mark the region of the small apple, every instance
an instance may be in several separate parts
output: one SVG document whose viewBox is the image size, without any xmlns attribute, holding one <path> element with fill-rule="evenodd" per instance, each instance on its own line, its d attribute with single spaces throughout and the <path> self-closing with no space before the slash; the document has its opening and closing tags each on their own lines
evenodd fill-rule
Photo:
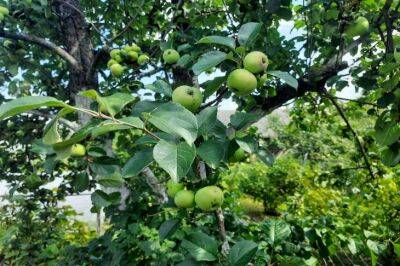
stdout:
<svg viewBox="0 0 400 266">
<path fill-rule="evenodd" d="M 16 132 L 16 136 L 21 137 L 23 137 L 25 134 L 23 130 L 19 130 Z"/>
<path fill-rule="evenodd" d="M 142 65 L 149 61 L 150 58 L 148 58 L 150 57 L 144 54 L 143 54 L 139 56 L 137 61 L 139 65 Z"/>
<path fill-rule="evenodd" d="M 5 47 L 9 48 L 14 44 L 10 39 L 9 41 L 8 39 L 4 41 L 3 44 Z"/>
<path fill-rule="evenodd" d="M 177 207 L 182 208 L 189 208 L 194 206 L 194 195 L 193 191 L 189 190 L 182 190 L 178 192 L 177 192 L 174 198 L 174 202 Z"/>
<path fill-rule="evenodd" d="M 195 195 L 195 201 L 197 206 L 204 211 L 211 211 L 216 209 L 222 205 L 224 198 L 222 190 L 218 187 L 216 186 L 207 186 L 198 190 Z"/>
<path fill-rule="evenodd" d="M 178 52 L 176 50 L 172 49 L 168 49 L 164 51 L 163 55 L 163 59 L 165 63 L 169 64 L 173 64 L 177 62 L 179 60 L 180 56 Z"/>
<path fill-rule="evenodd" d="M 134 51 L 129 51 L 128 53 L 128 57 L 129 61 L 133 62 L 137 61 L 138 57 L 138 53 Z"/>
<path fill-rule="evenodd" d="M 12 128 L 15 124 L 13 121 L 9 120 L 7 122 L 7 128 Z"/>
<path fill-rule="evenodd" d="M 71 146 L 70 152 L 71 156 L 77 157 L 81 157 L 85 155 L 86 153 L 86 149 L 84 145 L 80 144 L 75 144 Z"/>
<path fill-rule="evenodd" d="M 115 59 L 111 59 L 107 62 L 107 66 L 110 68 L 113 64 L 117 64 L 118 63 Z"/>
<path fill-rule="evenodd" d="M 172 97 L 172 101 L 180 104 L 186 108 L 187 109 L 193 112 L 197 110 L 200 106 L 202 102 L 203 98 L 201 91 L 197 88 L 184 85 L 176 88 L 173 92 Z"/>
<path fill-rule="evenodd" d="M 251 93 L 257 86 L 257 79 L 252 73 L 245 69 L 236 69 L 229 74 L 227 81 L 227 85 L 229 89 L 231 89 L 236 92 L 237 95 L 246 95 Z"/>
<path fill-rule="evenodd" d="M 114 49 L 110 51 L 110 57 L 114 59 L 116 59 L 117 56 L 121 56 L 121 50 L 119 49 Z"/>
<path fill-rule="evenodd" d="M 177 183 L 171 180 L 169 180 L 166 185 L 167 185 L 167 193 L 169 197 L 174 198 L 176 194 L 180 191 L 184 189 L 184 185 L 181 183 Z"/>
<path fill-rule="evenodd" d="M 258 88 L 263 87 L 268 79 L 268 75 L 267 74 L 263 74 L 262 76 L 258 78 L 257 86 Z"/>
<path fill-rule="evenodd" d="M 9 9 L 3 6 L 0 6 L 0 13 L 4 15 L 4 16 L 9 15 Z"/>
<path fill-rule="evenodd" d="M 244 64 L 244 68 L 249 71 L 255 74 L 265 71 L 268 65 L 268 58 L 264 53 L 257 51 L 253 51 L 246 55 L 243 62 Z"/>
<path fill-rule="evenodd" d="M 245 152 L 242 148 L 238 148 L 231 157 L 229 161 L 232 162 L 239 162 L 243 161 L 246 157 L 246 153 Z"/>
<path fill-rule="evenodd" d="M 364 17 L 360 16 L 360 18 L 359 16 L 355 22 L 355 31 L 357 35 L 363 35 L 369 31 L 369 21 Z"/>
<path fill-rule="evenodd" d="M 133 51 L 137 52 L 137 53 L 141 51 L 141 49 L 138 45 L 134 44 L 133 43 L 130 47 L 131 51 Z"/>
<path fill-rule="evenodd" d="M 112 75 L 116 77 L 120 77 L 123 73 L 124 71 L 124 67 L 118 63 L 111 65 L 110 68 Z"/>
</svg>

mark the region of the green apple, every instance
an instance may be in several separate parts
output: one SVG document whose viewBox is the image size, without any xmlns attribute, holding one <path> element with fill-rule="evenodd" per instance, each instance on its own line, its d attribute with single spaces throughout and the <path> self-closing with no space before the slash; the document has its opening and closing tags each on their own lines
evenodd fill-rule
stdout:
<svg viewBox="0 0 400 266">
<path fill-rule="evenodd" d="M 265 71 L 268 65 L 268 58 L 264 53 L 257 51 L 253 51 L 246 55 L 243 62 L 244 64 L 244 68 L 254 74 L 260 73 Z"/>
<path fill-rule="evenodd" d="M 3 43 L 4 46 L 8 48 L 10 48 L 14 43 L 10 40 L 5 40 Z"/>
<path fill-rule="evenodd" d="M 187 109 L 193 112 L 197 110 L 201 105 L 203 98 L 201 91 L 197 88 L 184 85 L 176 88 L 173 92 L 172 97 L 172 101 L 180 104 L 186 108 Z"/>
<path fill-rule="evenodd" d="M 133 43 L 130 47 L 131 51 L 133 51 L 137 52 L 137 53 L 141 51 L 141 49 L 138 45 L 134 44 Z"/>
<path fill-rule="evenodd" d="M 174 198 L 176 194 L 180 191 L 184 189 L 184 185 L 181 183 L 177 183 L 171 180 L 169 180 L 166 185 L 167 185 L 167 193 L 169 197 Z"/>
<path fill-rule="evenodd" d="M 111 59 L 107 62 L 107 66 L 110 68 L 113 64 L 117 64 L 118 63 L 115 59 Z"/>
<path fill-rule="evenodd" d="M 142 65 L 149 61 L 150 58 L 148 58 L 150 57 L 144 54 L 143 54 L 139 56 L 137 61 L 139 65 Z"/>
<path fill-rule="evenodd" d="M 120 77 L 123 73 L 124 71 L 124 67 L 118 63 L 111 65 L 110 68 L 112 75 L 116 77 Z"/>
<path fill-rule="evenodd" d="M 204 211 L 211 211 L 216 209 L 222 205 L 224 198 L 222 190 L 219 187 L 215 186 L 207 186 L 198 190 L 195 195 L 195 202 L 198 207 Z"/>
<path fill-rule="evenodd" d="M 5 15 L 9 15 L 9 11 L 8 8 L 4 7 L 5 6 L 0 6 L 0 13 L 4 15 L 5 17 Z"/>
<path fill-rule="evenodd" d="M 72 156 L 77 157 L 81 157 L 85 155 L 86 153 L 86 149 L 84 145 L 80 144 L 75 144 L 71 146 L 70 152 Z"/>
<path fill-rule="evenodd" d="M 229 89 L 231 89 L 236 92 L 237 95 L 245 95 L 249 94 L 253 91 L 254 91 L 257 86 L 257 79 L 252 73 L 245 69 L 236 69 L 229 74 L 227 81 L 227 85 Z"/>
<path fill-rule="evenodd" d="M 369 31 L 369 21 L 364 17 L 360 16 L 360 18 L 359 16 L 355 22 L 355 30 L 358 36 L 359 35 L 363 35 Z"/>
<path fill-rule="evenodd" d="M 7 122 L 7 126 L 8 128 L 12 128 L 15 124 L 13 121 L 9 120 Z"/>
<path fill-rule="evenodd" d="M 258 88 L 263 87 L 268 79 L 268 75 L 266 74 L 264 74 L 258 78 L 257 86 Z"/>
<path fill-rule="evenodd" d="M 19 130 L 16 132 L 16 136 L 21 137 L 23 137 L 25 134 L 23 130 Z"/>
<path fill-rule="evenodd" d="M 119 49 L 114 49 L 110 51 L 110 56 L 111 58 L 116 59 L 116 57 L 121 56 L 121 50 Z"/>
<path fill-rule="evenodd" d="M 182 190 L 178 192 L 177 192 L 174 198 L 174 202 L 177 207 L 182 208 L 189 208 L 194 206 L 194 195 L 193 191 L 189 190 Z"/>
<path fill-rule="evenodd" d="M 173 64 L 177 62 L 179 60 L 180 56 L 178 52 L 176 50 L 172 49 L 168 49 L 164 51 L 163 55 L 163 59 L 165 63 L 169 64 Z"/>
<path fill-rule="evenodd" d="M 230 162 L 239 162 L 243 161 L 246 157 L 246 153 L 245 152 L 242 148 L 238 148 L 234 153 L 230 159 Z"/>
<path fill-rule="evenodd" d="M 138 53 L 134 51 L 129 51 L 128 54 L 129 61 L 133 62 L 137 61 L 138 57 Z"/>
</svg>

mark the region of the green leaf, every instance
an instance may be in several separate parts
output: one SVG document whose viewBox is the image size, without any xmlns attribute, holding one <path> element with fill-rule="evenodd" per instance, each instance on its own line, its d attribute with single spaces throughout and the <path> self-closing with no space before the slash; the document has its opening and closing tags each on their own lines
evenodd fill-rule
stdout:
<svg viewBox="0 0 400 266">
<path fill-rule="evenodd" d="M 126 178 L 129 177 L 137 176 L 142 170 L 153 162 L 153 151 L 152 147 L 147 149 L 141 150 L 136 153 L 135 154 L 132 158 L 128 160 L 122 169 L 122 176 Z"/>
<path fill-rule="evenodd" d="M 192 69 L 195 75 L 198 75 L 207 70 L 211 68 L 216 66 L 226 59 L 227 54 L 223 52 L 219 51 L 211 51 L 202 55 L 198 61 L 192 66 Z"/>
<path fill-rule="evenodd" d="M 375 127 L 375 136 L 378 143 L 382 145 L 390 145 L 396 142 L 397 142 L 400 137 L 400 125 L 397 123 L 392 121 L 388 122 L 379 122 L 379 120 L 378 120 Z"/>
<path fill-rule="evenodd" d="M 146 85 L 145 88 L 153 91 L 157 93 L 171 97 L 172 95 L 172 89 L 170 85 L 166 82 L 162 80 L 157 80 L 152 84 Z"/>
<path fill-rule="evenodd" d="M 215 261 L 217 258 L 218 250 L 218 246 L 217 241 L 213 238 L 207 235 L 202 232 L 196 232 L 189 235 L 188 239 L 183 239 L 182 243 L 182 247 L 188 251 L 193 258 L 197 261 Z"/>
<path fill-rule="evenodd" d="M 67 148 L 73 145 L 74 144 L 79 142 L 85 139 L 92 131 L 96 126 L 96 123 L 98 122 L 90 122 L 81 129 L 75 133 L 68 139 L 61 142 L 58 142 L 52 145 L 55 150 L 59 150 Z"/>
<path fill-rule="evenodd" d="M 174 181 L 178 182 L 180 178 L 185 177 L 189 170 L 194 159 L 196 154 L 196 150 L 194 146 L 190 147 L 187 143 L 183 142 L 177 144 L 173 143 L 162 140 L 161 139 L 154 148 L 153 152 L 153 156 L 155 160 L 159 165 L 163 169 L 169 174 Z"/>
<path fill-rule="evenodd" d="M 46 132 L 43 137 L 43 143 L 47 145 L 51 145 L 53 144 L 61 141 L 61 137 L 58 131 L 58 122 L 56 119 L 47 130 L 46 128 L 45 131 Z"/>
<path fill-rule="evenodd" d="M 394 251 L 397 256 L 397 258 L 400 258 L 400 243 L 393 243 Z"/>
<path fill-rule="evenodd" d="M 284 240 L 288 238 L 290 236 L 291 232 L 289 225 L 283 221 L 275 219 L 271 219 L 269 220 L 263 224 L 263 229 L 264 231 L 267 235 L 267 242 L 273 246 L 280 243 Z"/>
<path fill-rule="evenodd" d="M 196 115 L 198 127 L 198 134 L 201 135 L 205 135 L 215 126 L 217 119 L 217 111 L 218 111 L 216 106 L 212 107 L 210 107 L 203 109 L 200 113 Z"/>
<path fill-rule="evenodd" d="M 100 104 L 104 105 L 107 111 L 113 116 L 114 116 L 122 110 L 126 105 L 130 103 L 136 99 L 136 97 L 130 94 L 124 93 L 116 93 L 109 96 L 104 97 L 100 97 L 98 100 L 99 104 Z"/>
<path fill-rule="evenodd" d="M 357 254 L 357 247 L 355 242 L 354 239 L 349 239 L 349 241 L 348 245 L 347 245 L 350 251 L 353 255 Z"/>
<path fill-rule="evenodd" d="M 152 137 L 148 135 L 145 135 L 141 137 L 135 142 L 136 145 L 151 144 L 157 144 L 158 140 L 157 140 Z M 176 142 L 176 138 L 173 136 L 164 132 L 153 132 L 153 134 L 157 136 L 161 139 L 172 142 Z"/>
<path fill-rule="evenodd" d="M 162 223 L 159 229 L 159 233 L 160 241 L 162 241 L 172 236 L 180 226 L 180 220 L 178 219 L 171 219 Z"/>
<path fill-rule="evenodd" d="M 184 138 L 186 142 L 190 145 L 196 140 L 198 128 L 197 121 L 196 117 L 189 111 L 185 108 L 178 104 L 174 103 L 167 103 L 160 106 L 150 113 L 148 121 L 155 126 L 166 133 Z"/>
<path fill-rule="evenodd" d="M 42 107 L 70 107 L 69 105 L 52 97 L 42 96 L 26 96 L 12 100 L 1 105 L 0 106 L 0 121 L 7 117 L 12 116 L 23 113 L 30 110 L 35 109 Z"/>
<path fill-rule="evenodd" d="M 144 126 L 143 122 L 137 117 L 124 117 L 118 119 L 120 121 L 109 120 L 105 121 L 101 123 L 93 129 L 91 133 L 93 137 L 95 137 L 114 131 L 122 130 L 131 129 L 135 128 L 142 129 Z M 126 124 L 120 123 L 119 121 L 123 122 L 128 124 Z"/>
<path fill-rule="evenodd" d="M 206 98 L 207 98 L 214 94 L 215 92 L 219 90 L 222 85 L 224 84 L 227 79 L 227 76 L 223 76 L 221 77 L 217 77 L 212 80 L 209 80 L 201 84 L 201 88 L 202 86 L 205 90 L 203 95 L 205 99 Z"/>
<path fill-rule="evenodd" d="M 107 207 L 112 205 L 116 205 L 120 203 L 121 197 L 120 192 L 115 192 L 108 194 L 100 190 L 96 190 L 96 191 L 92 193 L 91 198 L 93 205 L 97 207 Z"/>
<path fill-rule="evenodd" d="M 249 113 L 241 112 L 237 112 L 231 116 L 230 119 L 230 123 L 236 130 L 240 130 L 241 129 L 247 125 L 251 123 L 253 123 L 257 121 L 261 118 L 259 115 Z"/>
<path fill-rule="evenodd" d="M 218 44 L 226 46 L 232 49 L 236 48 L 235 47 L 235 41 L 234 39 L 230 37 L 216 36 L 207 36 L 202 38 L 196 43 L 201 44 Z"/>
<path fill-rule="evenodd" d="M 197 150 L 197 153 L 210 167 L 215 169 L 220 163 L 224 156 L 224 148 L 222 144 L 215 140 L 208 140 L 204 142 L 203 142 Z"/>
<path fill-rule="evenodd" d="M 258 248 L 257 244 L 251 241 L 246 240 L 242 240 L 234 245 L 230 251 L 228 258 L 228 264 L 234 266 L 239 266 L 246 265 L 249 263 L 256 253 Z"/>
<path fill-rule="evenodd" d="M 238 32 L 238 40 L 239 44 L 243 46 L 250 47 L 253 45 L 261 30 L 262 23 L 249 22 L 241 26 Z"/>
<path fill-rule="evenodd" d="M 124 179 L 122 178 L 120 173 L 116 172 L 115 173 L 103 177 L 99 177 L 97 180 L 99 184 L 105 187 L 121 187 L 124 183 Z"/>
<path fill-rule="evenodd" d="M 253 153 L 257 150 L 258 146 L 258 142 L 251 136 L 246 136 L 242 138 L 237 138 L 236 141 L 239 146 L 245 151 L 249 153 Z"/>
<path fill-rule="evenodd" d="M 149 113 L 161 105 L 159 102 L 149 101 L 141 101 L 137 103 L 136 103 L 132 110 L 132 115 L 135 116 L 142 116 L 143 113 Z"/>
<path fill-rule="evenodd" d="M 275 160 L 275 159 L 274 155 L 270 152 L 264 149 L 258 149 L 257 152 L 257 157 L 265 164 L 269 166 L 272 166 Z"/>
<path fill-rule="evenodd" d="M 82 97 L 83 97 L 97 101 L 100 97 L 100 96 L 97 92 L 96 90 L 90 89 L 91 90 L 80 91 L 78 95 Z"/>
<path fill-rule="evenodd" d="M 184 54 L 186 55 L 181 56 L 176 64 L 180 67 L 183 68 L 184 68 L 191 62 L 193 58 L 188 54 Z"/>
<path fill-rule="evenodd" d="M 298 83 L 297 79 L 296 79 L 287 72 L 277 71 L 268 71 L 267 73 L 281 79 L 287 83 L 290 86 L 296 89 L 298 88 Z"/>
<path fill-rule="evenodd" d="M 88 176 L 85 171 L 80 173 L 79 174 L 78 173 L 73 182 L 73 186 L 76 191 L 78 192 L 82 192 L 86 190 L 89 186 L 90 181 Z"/>
</svg>

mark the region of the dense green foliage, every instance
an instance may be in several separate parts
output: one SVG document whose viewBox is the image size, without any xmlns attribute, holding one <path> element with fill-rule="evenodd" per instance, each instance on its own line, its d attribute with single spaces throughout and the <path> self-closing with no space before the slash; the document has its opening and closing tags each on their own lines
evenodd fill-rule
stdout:
<svg viewBox="0 0 400 266">
<path fill-rule="evenodd" d="M 0 0 L 0 180 L 9 183 L 11 203 L 5 207 L 0 250 L 7 264 L 126 265 L 213 264 L 217 265 L 276 264 L 282 265 L 351 264 L 394 265 L 399 262 L 399 206 L 400 118 L 399 57 L 400 39 L 398 35 L 400 2 L 396 0 L 375 1 L 217 0 L 125 1 L 79 0 Z M 93 235 L 83 225 L 70 219 L 72 212 L 57 207 L 57 202 L 82 191 L 90 191 L 94 214 L 103 210 L 111 226 L 103 234 L 86 243 Z M 275 109 L 291 102 L 291 123 L 287 126 L 272 124 L 276 138 L 266 137 L 250 126 Z M 185 189 L 193 191 L 195 204 L 173 204 L 180 199 L 166 195 L 166 182 L 182 183 Z M 223 99 L 234 101 L 238 107 L 225 125 L 216 116 Z M 336 93 L 343 90 L 360 92 L 360 98 L 344 105 Z M 200 196 L 209 185 L 214 188 Z M 215 186 L 223 188 L 224 198 Z"/>
</svg>

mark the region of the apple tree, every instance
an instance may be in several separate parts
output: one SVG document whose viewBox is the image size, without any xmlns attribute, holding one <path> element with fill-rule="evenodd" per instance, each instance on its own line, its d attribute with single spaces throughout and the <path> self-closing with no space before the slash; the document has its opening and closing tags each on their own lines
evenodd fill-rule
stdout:
<svg viewBox="0 0 400 266">
<path fill-rule="evenodd" d="M 111 245 L 113 235 L 107 235 L 98 241 L 98 246 L 106 244 L 112 247 L 98 255 L 105 262 L 114 261 L 123 264 L 129 257 L 143 263 L 159 259 L 166 263 L 188 260 L 222 262 L 241 266 L 252 260 L 258 249 L 244 228 L 237 229 L 229 209 L 224 204 L 224 193 L 218 185 L 220 173 L 226 170 L 228 164 L 252 156 L 268 164 L 272 163 L 271 154 L 260 146 L 257 136 L 250 126 L 275 109 L 294 101 L 317 112 L 333 105 L 344 122 L 356 145 L 366 174 L 373 183 L 378 177 L 375 167 L 376 157 L 372 158 L 360 137 L 349 122 L 336 92 L 352 86 L 363 94 L 359 103 L 369 107 L 368 114 L 376 117 L 374 138 L 381 147 L 380 159 L 390 167 L 400 163 L 399 90 L 399 53 L 398 20 L 400 3 L 396 1 L 326 1 L 322 0 L 300 1 L 281 0 L 215 1 L 207 0 L 135 1 L 20 0 L 0 2 L 1 74 L 0 117 L 2 125 L 1 178 L 12 185 L 12 192 L 26 193 L 35 200 L 53 201 L 90 189 L 94 212 L 104 210 L 113 228 L 121 233 L 118 244 Z M 218 108 L 224 99 L 232 99 L 238 107 L 227 126 L 217 119 Z M 41 186 L 56 179 L 62 180 L 55 191 Z M 143 240 L 155 231 L 159 236 L 158 244 Z M 284 27 L 293 30 L 291 34 L 282 34 Z M 268 261 L 267 256 L 258 255 L 257 260 Z M 132 249 L 125 241 L 137 241 Z M 176 242 L 167 240 L 175 234 Z"/>
</svg>

